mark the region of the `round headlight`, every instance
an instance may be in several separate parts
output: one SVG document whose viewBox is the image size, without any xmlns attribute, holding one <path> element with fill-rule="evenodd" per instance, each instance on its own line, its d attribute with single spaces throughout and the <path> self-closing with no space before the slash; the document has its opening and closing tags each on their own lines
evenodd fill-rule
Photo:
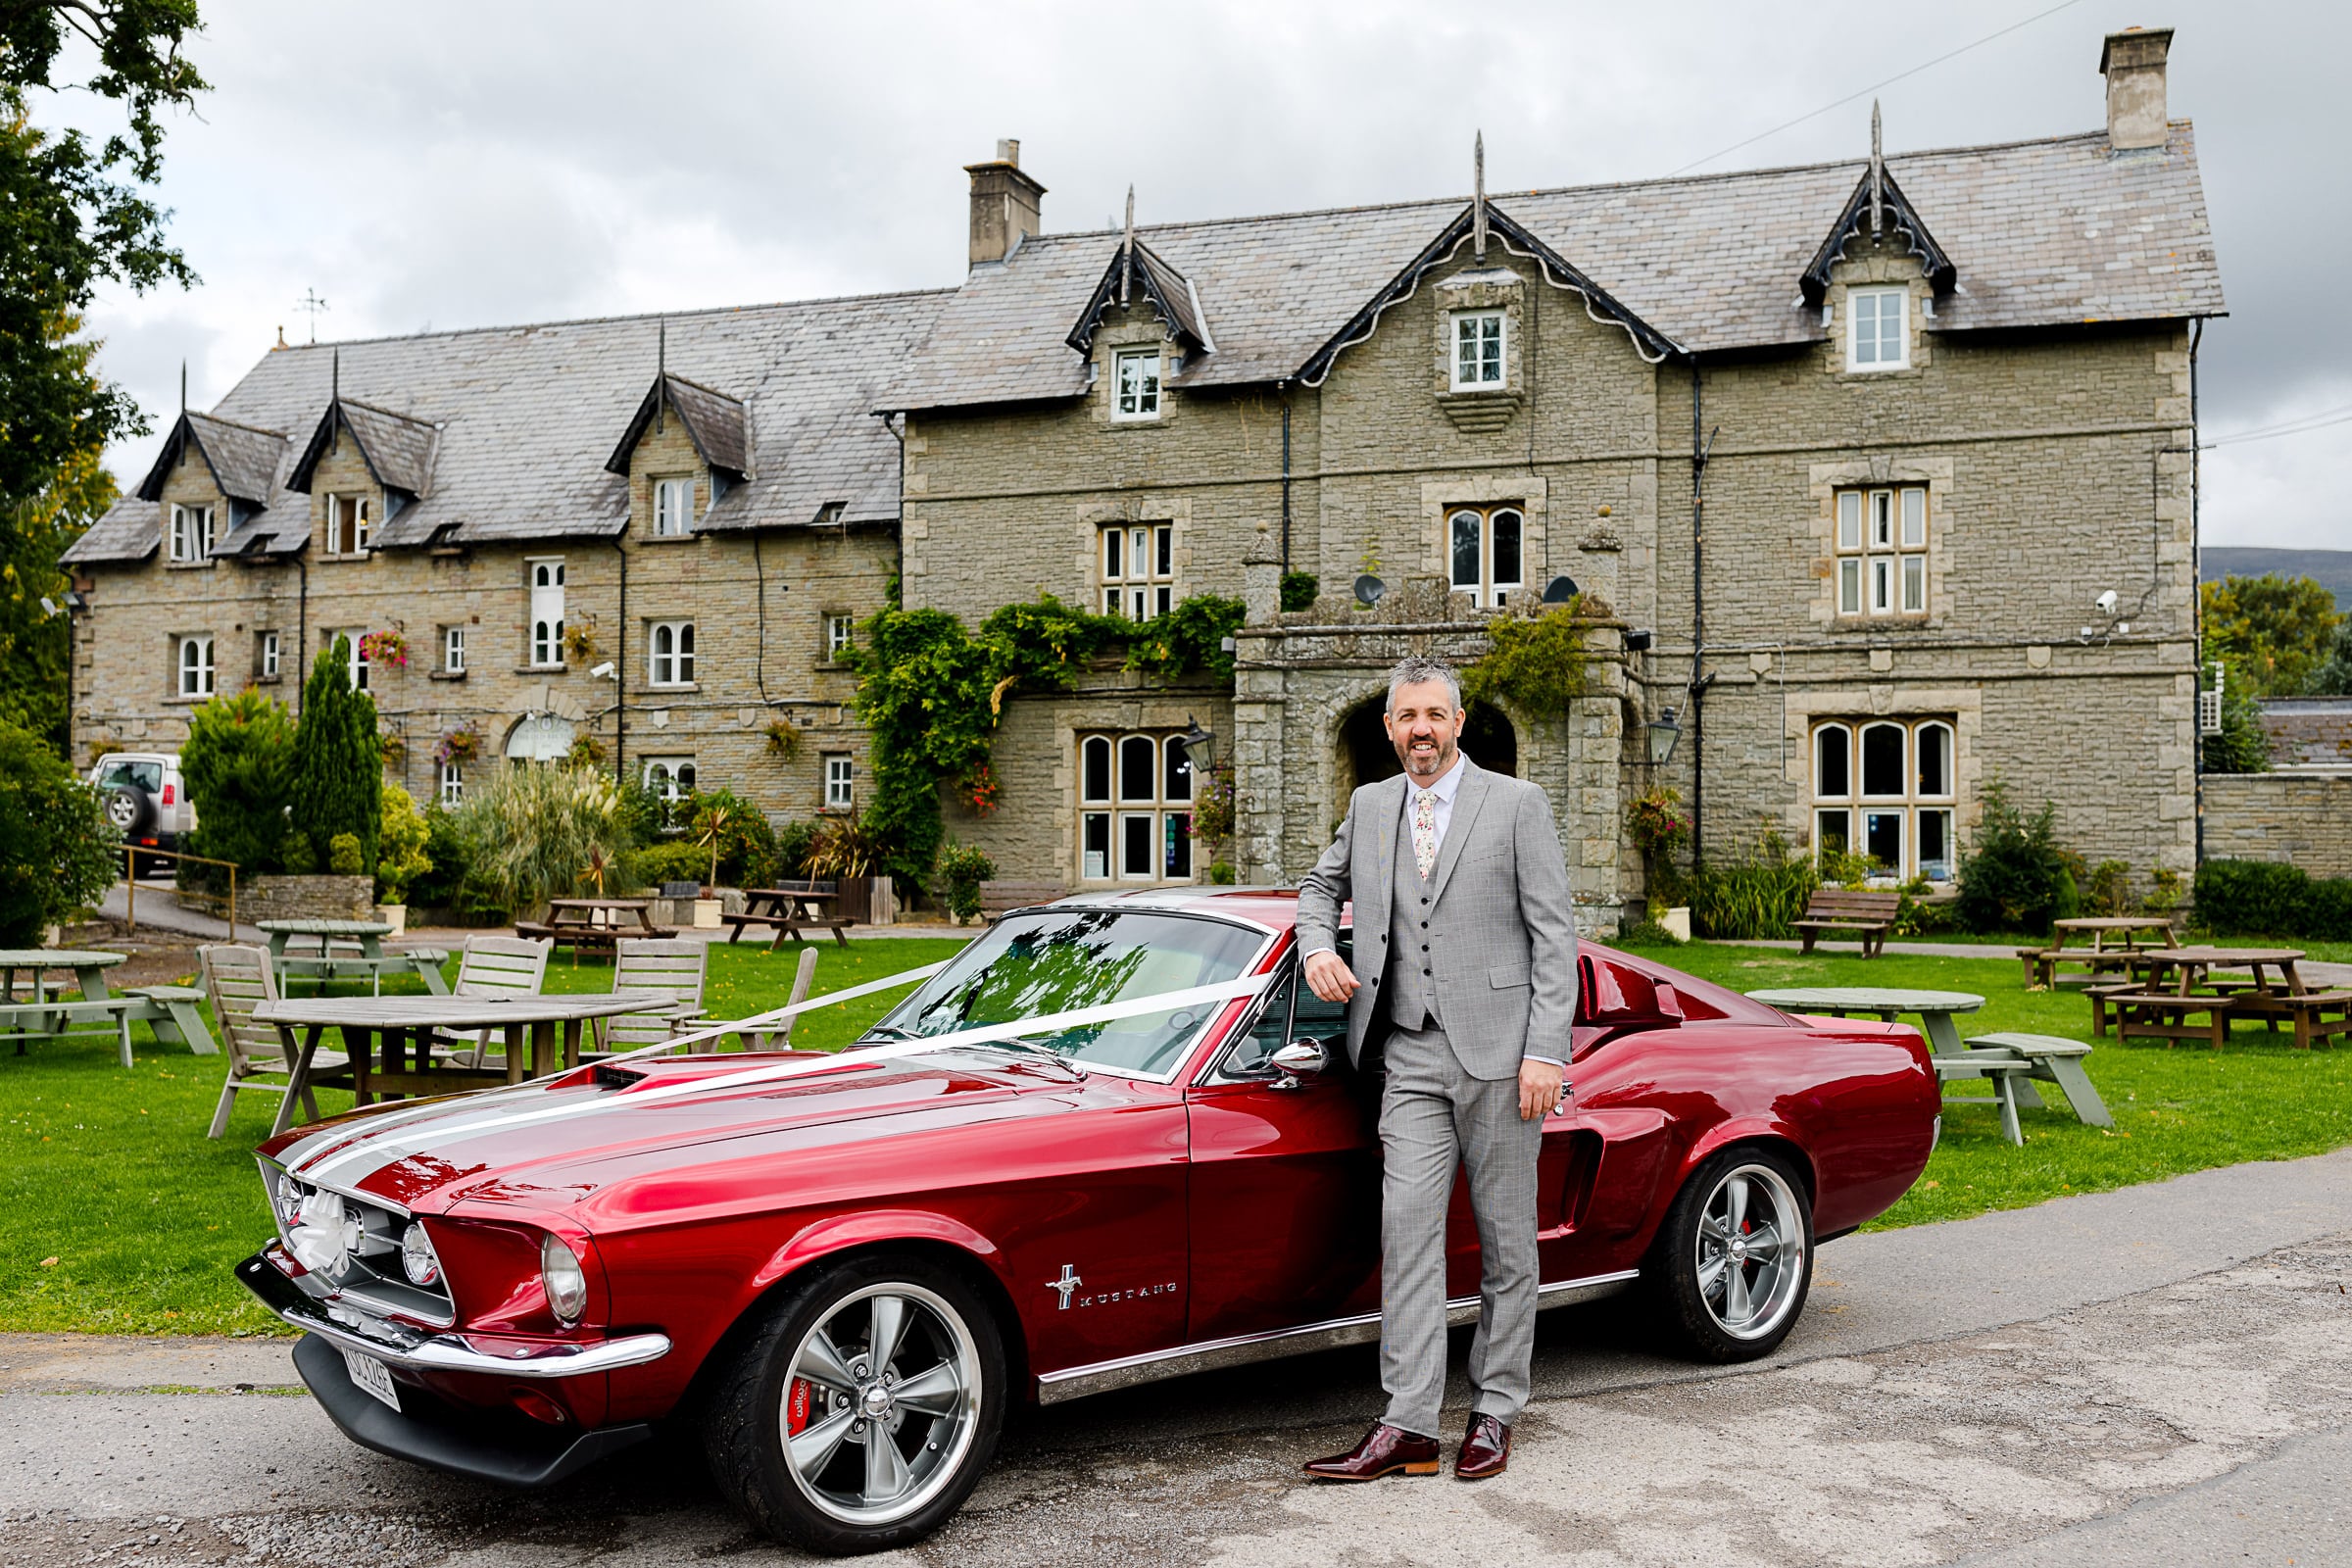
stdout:
<svg viewBox="0 0 2352 1568">
<path fill-rule="evenodd" d="M 411 1283 L 419 1287 L 429 1287 L 438 1283 L 441 1277 L 441 1267 L 430 1240 L 421 1224 L 413 1220 L 404 1231 L 401 1244 L 401 1260 L 404 1273 Z"/>
<path fill-rule="evenodd" d="M 567 1327 L 577 1322 L 584 1311 L 587 1299 L 587 1283 L 578 1258 L 564 1241 L 552 1233 L 543 1235 L 542 1251 L 543 1282 L 550 1306 L 561 1323 Z"/>
<path fill-rule="evenodd" d="M 292 1227 L 299 1220 L 302 1199 L 301 1187 L 290 1174 L 281 1171 L 274 1176 L 271 1195 L 277 1214 L 285 1226 Z"/>
</svg>

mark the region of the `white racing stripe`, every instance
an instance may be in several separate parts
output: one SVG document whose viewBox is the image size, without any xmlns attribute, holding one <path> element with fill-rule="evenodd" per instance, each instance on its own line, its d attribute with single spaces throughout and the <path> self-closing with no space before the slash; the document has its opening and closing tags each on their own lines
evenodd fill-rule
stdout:
<svg viewBox="0 0 2352 1568">
<path fill-rule="evenodd" d="M 803 1001 L 744 1019 L 719 1023 L 695 1034 L 675 1038 L 601 1059 L 608 1064 L 657 1053 L 672 1053 L 682 1046 L 733 1032 L 772 1026 L 805 1012 L 929 979 L 955 960 L 947 959 Z M 403 1109 L 385 1111 L 360 1122 L 332 1127 L 289 1147 L 279 1157 L 288 1170 L 298 1170 L 323 1154 L 372 1138 L 395 1127 L 449 1111 L 445 1098 L 436 1098 Z M 476 1105 L 514 1099 L 550 1078 L 562 1077 L 577 1069 L 566 1067 L 517 1084 L 475 1091 L 469 1097 Z"/>
<path fill-rule="evenodd" d="M 660 1102 L 720 1094 L 818 1073 L 860 1070 L 891 1060 L 1228 1001 L 1259 994 L 1272 977 L 1263 974 L 909 1041 L 894 1041 L 824 1057 L 768 1064 L 718 1077 L 658 1087 L 621 1096 L 566 1101 L 564 1104 L 505 1113 L 458 1118 L 433 1125 L 428 1140 L 376 1139 L 369 1123 L 357 1124 L 358 1142 L 319 1154 L 292 1170 L 314 1184 L 338 1177 L 353 1183 L 429 1147 L 518 1126 L 622 1112 Z M 803 1009 L 858 993 L 841 992 L 801 1004 Z M 493 1092 L 501 1104 L 516 1095 L 516 1088 Z M 902 975 L 889 982 L 873 982 L 865 990 L 906 981 Z M 344 1174 L 362 1161 L 368 1164 L 367 1171 Z"/>
</svg>

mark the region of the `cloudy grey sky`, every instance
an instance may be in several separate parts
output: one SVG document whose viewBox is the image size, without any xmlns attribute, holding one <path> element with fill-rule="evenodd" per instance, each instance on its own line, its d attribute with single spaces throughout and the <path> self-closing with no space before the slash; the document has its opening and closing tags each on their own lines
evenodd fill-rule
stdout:
<svg viewBox="0 0 2352 1568">
<path fill-rule="evenodd" d="M 2000 141 L 2101 125 L 2100 36 L 2128 24 L 2175 25 L 2170 109 L 2194 119 L 2231 317 L 2210 326 L 2203 352 L 2207 543 L 2352 548 L 2352 513 L 2342 481 L 2352 422 L 2233 444 L 2230 435 L 2352 412 L 2352 320 L 2332 265 L 2352 238 L 2342 170 L 2352 8 L 2334 0 L 2012 0 L 1934 8 L 1827 0 L 1811 5 L 1232 0 L 1119 7 L 1068 4 L 448 3 L 358 6 L 298 0 L 209 0 L 207 31 L 190 50 L 217 89 L 172 127 L 163 194 L 202 286 L 102 301 L 103 368 L 166 419 L 186 360 L 191 402 L 210 405 L 284 331 L 297 342 L 311 329 L 295 302 L 316 289 L 320 339 L 951 284 L 963 271 L 965 164 L 1017 135 L 1054 231 L 1106 224 L 1133 181 L 1147 221 L 1429 197 L 1467 189 L 1472 131 L 1484 127 L 1494 189 L 1659 176 L 2021 21 L 2027 25 L 1881 89 L 1888 151 Z M 1703 164 L 1715 171 L 1856 156 L 1867 148 L 1867 96 Z M 105 116 L 71 94 L 38 107 L 45 122 Z M 135 474 L 152 457 L 152 437 L 114 454 L 118 473 Z"/>
</svg>

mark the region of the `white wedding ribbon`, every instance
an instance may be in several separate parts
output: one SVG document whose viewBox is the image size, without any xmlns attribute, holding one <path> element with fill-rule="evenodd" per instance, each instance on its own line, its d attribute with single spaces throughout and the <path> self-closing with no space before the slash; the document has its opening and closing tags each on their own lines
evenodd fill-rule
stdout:
<svg viewBox="0 0 2352 1568">
<path fill-rule="evenodd" d="M 1259 994 L 1272 977 L 1263 974 L 912 1040 L 884 1042 L 813 1059 L 803 1057 L 687 1083 L 662 1085 L 612 1099 L 602 1095 L 556 1105 L 499 1113 L 507 1102 L 527 1092 L 543 1092 L 544 1079 L 485 1093 L 476 1102 L 487 1116 L 461 1116 L 433 1123 L 424 1141 L 377 1136 L 397 1129 L 373 1118 L 350 1126 L 354 1138 L 312 1152 L 289 1152 L 288 1168 L 301 1178 L 320 1184 L 364 1159 L 377 1170 L 437 1145 L 520 1126 L 612 1114 L 670 1101 L 711 1096 L 825 1072 L 858 1071 L 891 1060 L 1219 1003 Z M 894 976 L 683 1039 L 704 1038 L 780 1019 L 794 1013 L 928 976 L 945 964 Z M 674 1049 L 680 1041 L 665 1041 L 630 1055 Z M 447 1104 L 435 1104 L 430 1110 L 447 1113 Z M 404 1125 L 420 1118 L 400 1117 Z"/>
</svg>

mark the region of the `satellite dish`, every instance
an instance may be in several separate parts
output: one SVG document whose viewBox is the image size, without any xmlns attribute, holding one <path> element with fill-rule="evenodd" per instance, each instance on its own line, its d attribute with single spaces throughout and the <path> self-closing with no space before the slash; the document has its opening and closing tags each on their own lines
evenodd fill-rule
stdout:
<svg viewBox="0 0 2352 1568">
<path fill-rule="evenodd" d="M 1572 577 L 1563 574 L 1553 577 L 1546 585 L 1542 596 L 1542 602 L 1547 605 L 1558 605 L 1566 603 L 1580 592 L 1579 586 Z"/>
<path fill-rule="evenodd" d="M 1358 575 L 1353 584 L 1353 593 L 1358 603 L 1367 608 L 1375 607 L 1387 591 L 1387 585 L 1378 577 L 1370 573 Z"/>
</svg>

